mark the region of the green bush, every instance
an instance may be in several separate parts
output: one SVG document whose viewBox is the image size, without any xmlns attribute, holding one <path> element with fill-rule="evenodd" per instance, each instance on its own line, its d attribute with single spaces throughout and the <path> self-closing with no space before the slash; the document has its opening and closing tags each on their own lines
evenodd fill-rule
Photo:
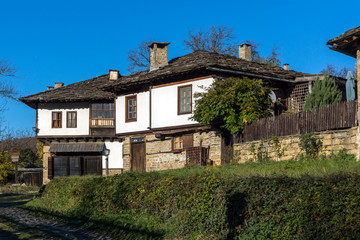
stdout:
<svg viewBox="0 0 360 240">
<path fill-rule="evenodd" d="M 54 179 L 48 184 L 42 196 L 27 204 L 29 209 L 70 221 L 80 222 L 90 227 L 103 230 L 120 239 L 198 239 L 202 238 L 213 239 L 360 239 L 360 174 L 351 172 L 330 174 L 320 177 L 314 177 L 307 174 L 296 177 L 289 177 L 281 174 L 270 177 L 251 176 L 247 177 L 235 174 L 247 164 L 232 164 L 218 168 L 190 168 L 173 171 L 142 173 L 131 172 L 111 177 L 74 177 Z M 261 164 L 250 163 L 252 167 L 260 166 L 279 168 L 304 168 L 321 164 L 324 159 L 317 161 L 291 161 L 279 163 L 270 162 Z M 332 154 L 329 160 L 340 167 L 357 163 L 354 158 L 343 151 L 338 154 Z"/>
<path fill-rule="evenodd" d="M 302 156 L 309 159 L 314 159 L 319 156 L 319 154 L 323 147 L 323 145 L 320 139 L 318 139 L 315 137 L 313 132 L 308 133 L 300 135 L 300 140 L 299 145 L 300 149 L 305 152 L 305 155 Z"/>
<path fill-rule="evenodd" d="M 307 96 L 305 100 L 305 104 L 303 110 L 305 111 L 320 107 L 326 105 L 340 102 L 342 98 L 342 93 L 337 86 L 335 82 L 335 79 L 329 76 L 330 75 L 325 75 L 324 79 L 322 81 L 318 78 L 315 80 L 313 88 L 311 89 L 311 93 Z"/>
<path fill-rule="evenodd" d="M 210 125 L 217 128 L 221 128 L 233 133 L 242 130 L 246 123 L 250 123 L 261 118 L 267 117 L 271 115 L 269 108 L 271 102 L 269 96 L 270 88 L 263 85 L 265 85 L 261 79 L 251 79 L 246 77 L 240 78 L 234 78 L 230 77 L 222 81 L 216 81 L 205 92 L 196 94 L 195 106 L 195 110 L 191 119 L 195 120 L 206 125 Z"/>
<path fill-rule="evenodd" d="M 0 153 L 0 183 L 4 184 L 5 183 L 12 182 L 10 181 L 14 180 L 14 165 L 8 152 L 7 151 L 3 151 L 1 152 Z"/>
</svg>

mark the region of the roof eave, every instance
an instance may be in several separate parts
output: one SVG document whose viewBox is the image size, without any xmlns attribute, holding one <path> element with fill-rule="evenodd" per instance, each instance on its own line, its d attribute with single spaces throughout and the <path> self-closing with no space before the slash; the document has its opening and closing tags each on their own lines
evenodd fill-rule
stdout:
<svg viewBox="0 0 360 240">
<path fill-rule="evenodd" d="M 244 72 L 236 70 L 232 70 L 220 68 L 214 67 L 207 67 L 206 69 L 208 70 L 220 72 L 226 73 L 230 73 L 240 75 L 251 77 L 254 77 L 262 79 L 273 80 L 290 83 L 294 83 L 294 80 L 290 79 L 287 79 L 274 77 L 262 75 L 251 73 Z"/>
<path fill-rule="evenodd" d="M 351 52 L 351 49 L 350 51 L 345 48 L 333 46 L 328 46 L 329 49 L 335 51 L 336 51 L 340 53 L 344 54 L 351 57 L 356 58 L 356 54 L 357 56 L 356 52 L 357 52 L 354 48 Z"/>
</svg>

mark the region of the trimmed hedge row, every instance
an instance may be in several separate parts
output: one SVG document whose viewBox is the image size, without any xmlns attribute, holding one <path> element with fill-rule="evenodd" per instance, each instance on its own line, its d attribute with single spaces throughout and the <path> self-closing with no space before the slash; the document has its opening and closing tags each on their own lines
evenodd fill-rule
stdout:
<svg viewBox="0 0 360 240">
<path fill-rule="evenodd" d="M 54 179 L 47 186 L 41 197 L 33 200 L 27 206 L 38 211 L 71 219 L 81 219 L 90 226 L 108 231 L 114 236 L 134 239 L 174 237 L 190 239 L 202 236 L 214 239 L 360 239 L 360 176 L 356 174 L 342 174 L 318 178 L 304 176 L 300 178 L 278 177 L 271 178 L 257 177 L 244 178 L 240 177 L 224 177 L 209 170 L 205 170 L 199 174 L 184 177 L 157 173 L 129 173 L 112 177 L 75 177 Z"/>
</svg>

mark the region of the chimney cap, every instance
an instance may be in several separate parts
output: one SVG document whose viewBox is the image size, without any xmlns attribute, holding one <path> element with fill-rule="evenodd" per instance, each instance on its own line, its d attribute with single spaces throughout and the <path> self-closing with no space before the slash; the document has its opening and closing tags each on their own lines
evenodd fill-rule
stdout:
<svg viewBox="0 0 360 240">
<path fill-rule="evenodd" d="M 62 82 L 55 82 L 55 87 L 54 85 L 55 90 L 57 88 L 59 88 L 64 86 L 64 83 Z"/>
<path fill-rule="evenodd" d="M 242 46 L 240 47 L 245 46 L 251 46 L 251 44 L 246 42 L 243 43 L 238 46 Z"/>
<path fill-rule="evenodd" d="M 119 70 L 117 70 L 109 69 L 109 79 L 112 80 L 118 80 L 120 75 L 119 72 Z"/>
<path fill-rule="evenodd" d="M 159 47 L 164 47 L 169 45 L 171 43 L 169 42 L 154 42 L 149 45 L 148 46 L 148 47 L 153 48 L 155 44 L 161 46 Z"/>
</svg>

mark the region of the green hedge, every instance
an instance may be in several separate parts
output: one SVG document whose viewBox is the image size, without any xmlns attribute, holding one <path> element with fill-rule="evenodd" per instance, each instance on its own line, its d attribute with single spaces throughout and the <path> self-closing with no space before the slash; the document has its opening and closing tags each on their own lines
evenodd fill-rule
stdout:
<svg viewBox="0 0 360 240">
<path fill-rule="evenodd" d="M 256 177 L 222 176 L 220 171 L 204 170 L 188 176 L 178 176 L 167 173 L 129 173 L 112 177 L 75 177 L 54 179 L 48 184 L 42 196 L 28 203 L 27 207 L 37 211 L 71 221 L 77 221 L 90 227 L 97 228 L 123 239 L 141 239 L 166 238 L 195 239 L 200 236 L 212 239 L 360 239 L 360 175 L 352 173 L 321 177 L 302 176 L 298 178 L 282 177 Z"/>
</svg>

